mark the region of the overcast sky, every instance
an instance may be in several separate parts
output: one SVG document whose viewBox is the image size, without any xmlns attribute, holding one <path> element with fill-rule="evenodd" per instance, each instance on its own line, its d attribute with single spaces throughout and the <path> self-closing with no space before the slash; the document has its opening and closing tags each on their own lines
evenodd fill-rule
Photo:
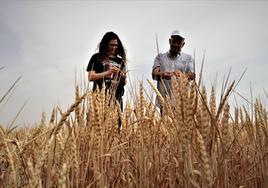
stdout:
<svg viewBox="0 0 268 188">
<path fill-rule="evenodd" d="M 246 67 L 246 73 L 236 90 L 246 98 L 250 98 L 250 82 L 252 86 L 254 96 L 263 96 L 264 90 L 268 91 L 267 83 L 268 77 L 268 67 L 267 63 L 268 57 L 268 29 L 267 25 L 268 11 L 268 3 L 264 1 L 154 1 L 82 1 L 78 2 L 61 0 L 55 1 L 37 1 L 21 0 L 19 1 L 0 1 L 0 67 L 6 67 L 0 71 L 0 98 L 20 75 L 24 75 L 6 104 L 0 106 L 0 124 L 8 125 L 16 115 L 22 105 L 28 100 L 28 102 L 15 124 L 20 126 L 26 123 L 32 124 L 39 121 L 43 110 L 49 116 L 53 107 L 59 105 L 65 110 L 74 102 L 75 70 L 79 78 L 87 65 L 89 58 L 96 52 L 97 46 L 105 32 L 112 31 L 117 33 L 127 50 L 130 72 L 129 76 L 132 80 L 151 79 L 150 71 L 157 52 L 155 38 L 157 32 L 160 51 L 165 53 L 168 49 L 168 38 L 173 29 L 182 30 L 186 35 L 186 43 L 182 51 L 191 54 L 196 54 L 196 71 L 199 72 L 204 49 L 206 51 L 205 64 L 205 78 L 208 89 L 218 73 L 218 89 L 225 73 L 232 67 L 231 79 L 238 79 Z"/>
</svg>

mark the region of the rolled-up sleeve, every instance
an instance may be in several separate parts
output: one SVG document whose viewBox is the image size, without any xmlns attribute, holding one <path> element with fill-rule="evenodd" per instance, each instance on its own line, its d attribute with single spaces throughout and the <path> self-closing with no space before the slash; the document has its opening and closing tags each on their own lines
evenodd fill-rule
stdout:
<svg viewBox="0 0 268 188">
<path fill-rule="evenodd" d="M 155 69 L 156 67 L 160 67 L 160 64 L 161 60 L 160 62 L 161 57 L 160 56 L 162 55 L 158 54 L 155 58 L 154 63 L 152 69 Z"/>
<path fill-rule="evenodd" d="M 194 61 L 191 55 L 190 54 L 187 58 L 187 65 L 186 72 L 194 72 L 194 65 L 193 62 L 194 64 L 193 60 Z"/>
</svg>

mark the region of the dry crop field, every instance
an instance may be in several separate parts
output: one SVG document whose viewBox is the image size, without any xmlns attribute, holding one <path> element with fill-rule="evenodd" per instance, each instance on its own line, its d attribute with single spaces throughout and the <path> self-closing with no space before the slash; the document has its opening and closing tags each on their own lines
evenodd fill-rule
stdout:
<svg viewBox="0 0 268 188">
<path fill-rule="evenodd" d="M 141 84 L 132 103 L 126 103 L 124 111 L 120 110 L 119 105 L 111 102 L 112 95 L 105 94 L 104 90 L 93 93 L 89 90 L 83 93 L 77 86 L 75 102 L 66 110 L 55 108 L 47 117 L 44 113 L 37 127 L 23 127 L 10 130 L 1 124 L 0 131 L 0 187 L 47 187 L 133 187 L 145 188 L 150 187 L 215 188 L 239 188 L 268 187 L 268 131 L 267 110 L 260 100 L 256 99 L 252 105 L 253 113 L 244 106 L 234 108 L 232 115 L 228 102 L 228 98 L 232 93 L 236 82 L 226 83 L 220 99 L 216 99 L 215 87 L 208 89 L 193 82 L 188 83 L 187 79 L 182 76 L 180 83 L 173 79 L 174 100 L 175 108 L 171 106 L 170 102 L 159 96 L 164 107 L 162 117 L 159 113 L 153 99 L 147 96 Z M 120 117 L 122 122 L 122 129 L 118 130 L 118 121 Z M 160 95 L 152 83 L 148 81 L 157 95 Z"/>
</svg>

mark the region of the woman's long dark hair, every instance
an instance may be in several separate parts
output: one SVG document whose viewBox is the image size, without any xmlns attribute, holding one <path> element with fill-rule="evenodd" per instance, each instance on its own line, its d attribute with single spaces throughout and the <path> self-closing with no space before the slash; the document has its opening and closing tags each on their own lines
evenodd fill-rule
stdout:
<svg viewBox="0 0 268 188">
<path fill-rule="evenodd" d="M 107 58 L 108 56 L 108 45 L 111 40 L 113 40 L 117 39 L 118 45 L 115 56 L 120 55 L 122 59 L 124 64 L 126 63 L 126 53 L 121 41 L 118 36 L 118 35 L 113 32 L 107 32 L 103 37 L 99 45 L 99 54 L 100 60 L 103 60 Z"/>
</svg>

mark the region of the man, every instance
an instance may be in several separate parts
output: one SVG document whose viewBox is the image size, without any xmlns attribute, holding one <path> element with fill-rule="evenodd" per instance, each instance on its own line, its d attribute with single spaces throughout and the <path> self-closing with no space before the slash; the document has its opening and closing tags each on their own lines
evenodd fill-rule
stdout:
<svg viewBox="0 0 268 188">
<path fill-rule="evenodd" d="M 157 87 L 159 91 L 164 98 L 169 97 L 170 97 L 171 101 L 173 103 L 172 90 L 171 77 L 174 76 L 178 79 L 182 73 L 186 74 L 188 76 L 189 80 L 191 80 L 195 79 L 195 75 L 193 71 L 193 59 L 191 55 L 181 52 L 181 50 L 185 44 L 185 38 L 178 30 L 174 30 L 176 31 L 173 31 L 169 40 L 170 47 L 169 51 L 165 53 L 161 53 L 156 56 L 152 70 L 152 76 L 154 80 L 157 80 Z M 160 104 L 158 98 L 156 102 L 156 103 L 162 114 L 162 108 Z"/>
</svg>

